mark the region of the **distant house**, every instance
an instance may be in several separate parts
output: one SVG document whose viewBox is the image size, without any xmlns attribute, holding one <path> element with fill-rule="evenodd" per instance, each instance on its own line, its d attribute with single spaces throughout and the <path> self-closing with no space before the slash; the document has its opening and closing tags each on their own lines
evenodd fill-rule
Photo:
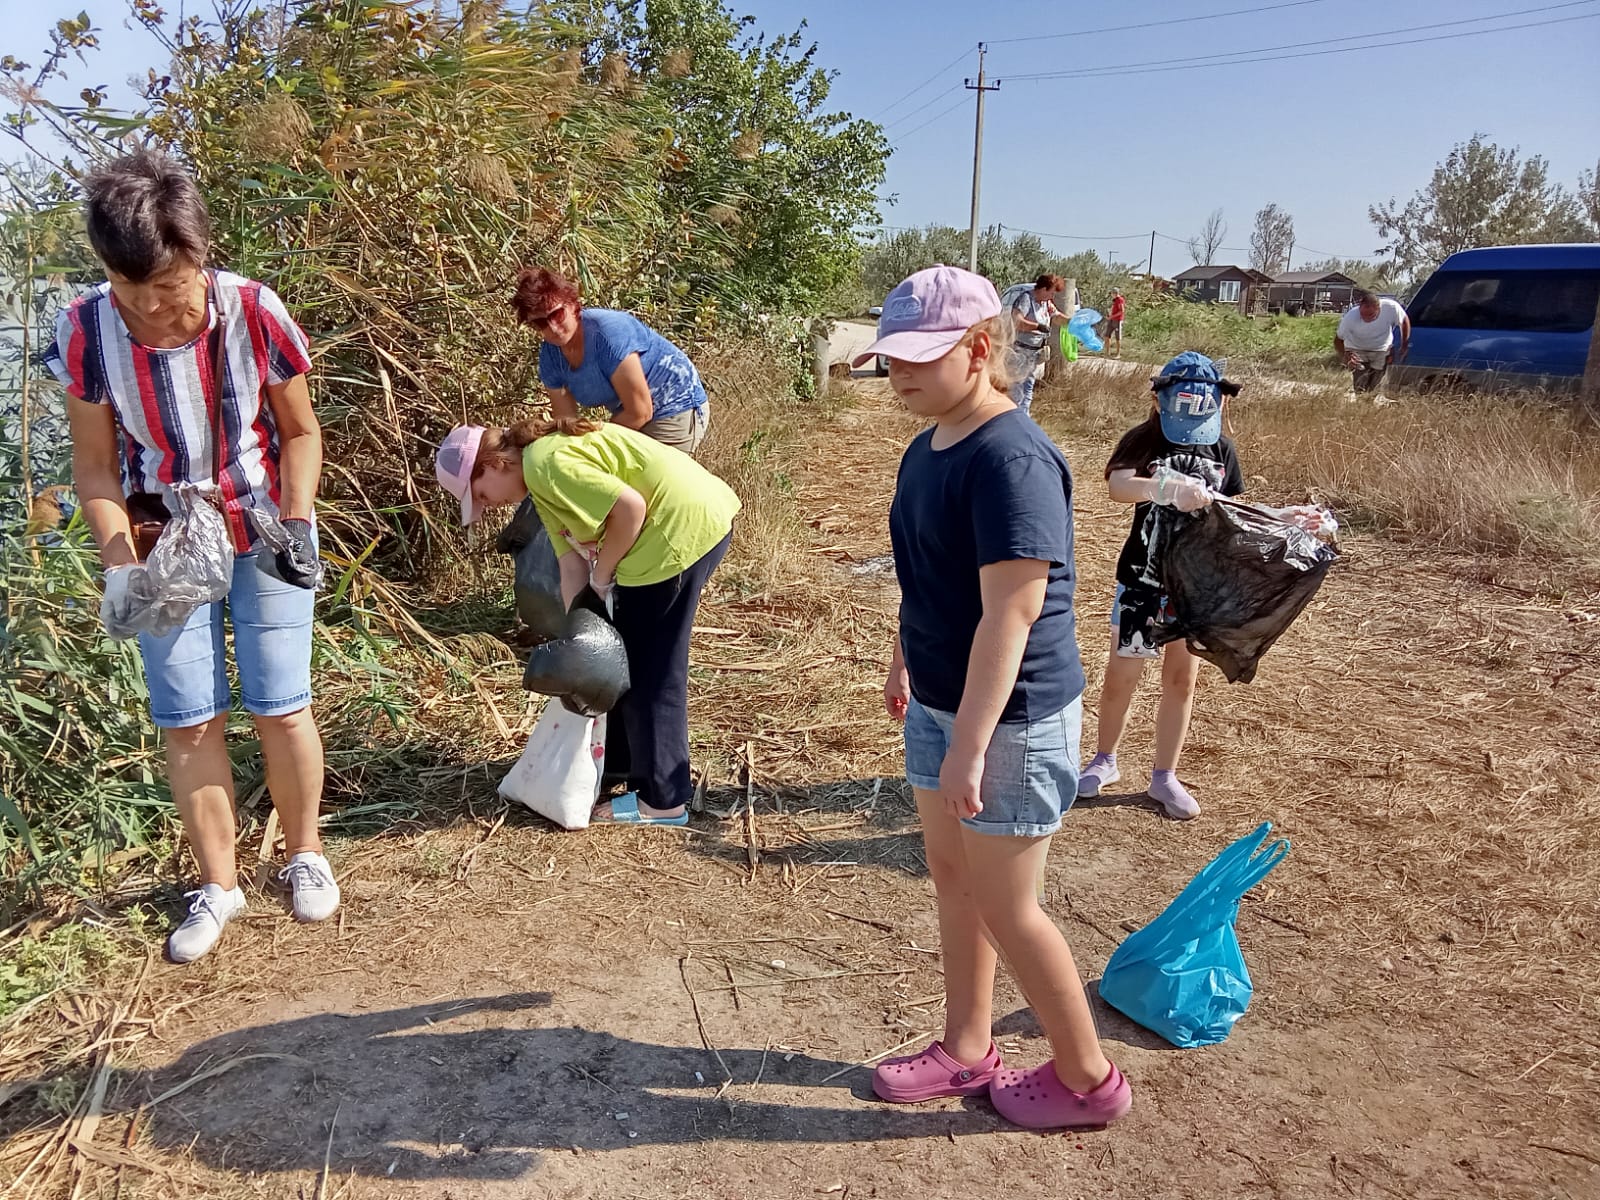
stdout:
<svg viewBox="0 0 1600 1200">
<path fill-rule="evenodd" d="M 1270 311 L 1298 315 L 1345 310 L 1354 303 L 1354 294 L 1360 285 L 1345 274 L 1335 271 L 1294 271 L 1275 275 L 1268 290 L 1267 305 Z"/>
<path fill-rule="evenodd" d="M 1212 303 L 1234 307 L 1242 313 L 1249 314 L 1264 306 L 1272 278 L 1251 268 L 1232 265 L 1196 265 L 1175 276 L 1172 283 L 1174 293 L 1187 300 Z"/>
</svg>

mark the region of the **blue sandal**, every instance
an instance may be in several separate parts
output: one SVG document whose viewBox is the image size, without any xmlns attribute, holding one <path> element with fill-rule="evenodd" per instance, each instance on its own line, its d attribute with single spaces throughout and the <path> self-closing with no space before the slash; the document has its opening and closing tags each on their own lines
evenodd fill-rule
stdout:
<svg viewBox="0 0 1600 1200">
<path fill-rule="evenodd" d="M 611 799 L 611 816 L 609 820 L 597 820 L 593 824 L 604 824 L 608 823 L 682 827 L 687 825 L 689 820 L 687 809 L 676 817 L 660 818 L 642 816 L 639 810 L 637 792 L 629 792 Z"/>
</svg>

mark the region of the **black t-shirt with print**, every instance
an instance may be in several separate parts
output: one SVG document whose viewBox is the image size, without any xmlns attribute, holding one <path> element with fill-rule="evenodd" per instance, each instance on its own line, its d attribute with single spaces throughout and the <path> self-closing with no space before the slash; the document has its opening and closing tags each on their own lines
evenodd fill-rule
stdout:
<svg viewBox="0 0 1600 1200">
<path fill-rule="evenodd" d="M 1161 464 L 1201 479 L 1211 490 L 1230 497 L 1242 494 L 1246 487 L 1232 440 L 1224 436 L 1214 445 L 1204 446 L 1175 444 L 1161 437 L 1152 447 L 1152 458 L 1145 465 L 1134 468 L 1139 476 L 1150 477 Z M 1119 557 L 1116 572 L 1116 581 L 1127 587 L 1140 586 L 1140 576 L 1148 554 L 1143 533 L 1154 502 L 1145 501 L 1136 505 L 1130 532 Z M 1114 455 L 1115 470 L 1133 467 L 1133 463 L 1119 463 Z"/>
</svg>

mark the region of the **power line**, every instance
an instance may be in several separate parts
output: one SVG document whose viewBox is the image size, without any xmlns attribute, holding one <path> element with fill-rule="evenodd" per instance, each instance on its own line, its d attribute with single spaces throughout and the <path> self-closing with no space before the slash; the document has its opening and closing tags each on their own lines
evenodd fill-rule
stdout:
<svg viewBox="0 0 1600 1200">
<path fill-rule="evenodd" d="M 1080 78 L 1108 78 L 1171 72 L 1178 66 L 1200 69 L 1281 61 L 1385 49 L 1402 46 L 1446 41 L 1569 23 L 1600 18 L 1600 12 L 1566 17 L 1435 36 L 1383 42 L 1368 45 L 1250 58 L 1238 58 L 1220 62 L 1174 63 L 1170 61 L 1140 69 L 1067 71 L 1058 73 L 1037 75 L 1024 79 L 1014 76 L 1007 77 L 1015 81 L 1033 81 Z"/>
<path fill-rule="evenodd" d="M 898 106 L 907 99 L 921 91 L 934 82 L 946 71 L 960 63 L 966 58 L 970 51 L 964 50 L 948 63 L 941 67 L 921 83 L 878 111 L 869 119 L 876 121 Z"/>
<path fill-rule="evenodd" d="M 953 84 L 942 91 L 937 93 L 930 99 L 883 125 L 885 131 L 903 123 L 943 100 L 953 92 L 964 90 L 961 84 Z"/>
<path fill-rule="evenodd" d="M 1104 242 L 1124 240 L 1142 240 L 1148 237 L 1148 232 L 1128 235 L 1097 237 L 1085 235 L 1072 235 L 1046 232 L 1001 224 L 997 228 L 1015 233 L 1024 233 L 1039 237 L 1046 237 L 1067 240 L 1075 240 L 1093 242 Z"/>
<path fill-rule="evenodd" d="M 1007 76 L 1014 81 L 1061 78 L 1065 75 L 1076 77 L 1147 67 L 1170 69 L 1176 65 L 1186 67 L 1211 60 L 1236 58 L 1241 56 L 1332 45 L 1400 34 L 1449 28 L 1573 8 L 1592 4 L 1596 0 L 1566 0 L 1566 2 L 1452 21 L 1427 23 L 1408 27 L 1250 49 L 1203 55 L 1185 56 L 1178 65 L 1171 58 L 1073 69 L 1069 72 L 1045 72 Z M 1351 47 L 1357 49 L 1377 47 Z"/>
<path fill-rule="evenodd" d="M 897 135 L 896 139 L 890 149 L 895 149 L 907 138 L 924 128 L 959 108 L 964 107 L 967 102 L 964 95 L 952 104 L 916 126 Z"/>
<path fill-rule="evenodd" d="M 1326 2 L 1326 0 L 1288 0 L 1286 2 L 1209 14 L 1085 30 L 1002 39 L 991 39 L 989 44 L 1003 44 L 1083 37 L 1109 33 L 1142 30 L 1211 20 L 1241 15 L 1246 15 L 1307 6 Z"/>
</svg>

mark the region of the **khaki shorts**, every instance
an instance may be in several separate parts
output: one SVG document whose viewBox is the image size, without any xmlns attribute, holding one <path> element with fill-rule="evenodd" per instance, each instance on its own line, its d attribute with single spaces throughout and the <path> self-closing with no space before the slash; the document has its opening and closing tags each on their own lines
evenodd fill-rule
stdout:
<svg viewBox="0 0 1600 1200">
<path fill-rule="evenodd" d="M 709 422 L 709 403 L 698 408 L 651 421 L 641 428 L 641 432 L 659 442 L 692 455 L 696 454 L 707 434 Z"/>
</svg>

